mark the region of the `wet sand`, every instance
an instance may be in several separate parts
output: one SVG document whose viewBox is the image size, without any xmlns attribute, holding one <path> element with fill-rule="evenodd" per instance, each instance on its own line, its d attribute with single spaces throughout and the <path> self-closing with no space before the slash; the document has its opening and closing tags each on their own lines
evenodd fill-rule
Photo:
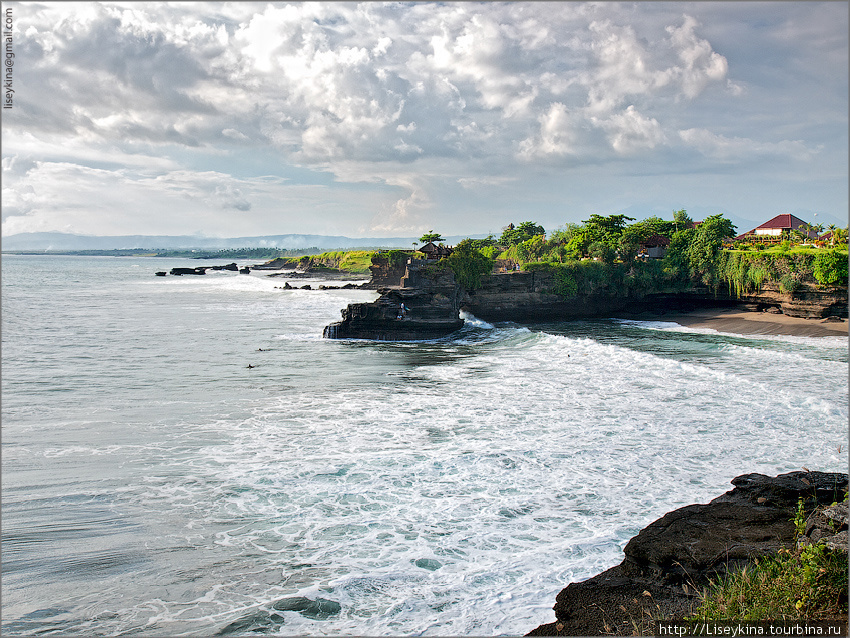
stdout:
<svg viewBox="0 0 850 638">
<path fill-rule="evenodd" d="M 722 332 L 744 334 L 782 335 L 814 337 L 837 336 L 848 336 L 848 322 L 817 319 L 806 319 L 762 312 L 749 312 L 732 309 L 704 309 L 687 312 L 671 312 L 663 314 L 649 313 L 642 313 L 634 318 L 641 320 L 674 322 L 686 327 L 709 328 Z"/>
</svg>

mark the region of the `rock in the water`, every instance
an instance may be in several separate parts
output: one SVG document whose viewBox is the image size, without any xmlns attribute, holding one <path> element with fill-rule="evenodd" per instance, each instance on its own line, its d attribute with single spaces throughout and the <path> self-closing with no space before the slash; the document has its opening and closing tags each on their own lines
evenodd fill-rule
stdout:
<svg viewBox="0 0 850 638">
<path fill-rule="evenodd" d="M 430 571 L 435 571 L 441 568 L 442 564 L 438 561 L 433 559 L 428 559 L 422 558 L 414 561 L 414 564 L 418 567 Z"/>
<path fill-rule="evenodd" d="M 254 613 L 245 615 L 221 629 L 216 635 L 222 636 L 234 634 L 244 634 L 248 632 L 257 633 L 272 633 L 278 630 L 284 621 L 283 617 L 277 614 L 271 614 L 266 611 L 261 610 Z"/>
<path fill-rule="evenodd" d="M 351 304 L 342 311 L 343 320 L 326 326 L 323 332 L 324 338 L 343 339 L 366 339 L 386 341 L 404 341 L 433 339 L 443 337 L 463 327 L 464 322 L 459 313 L 463 289 L 457 285 L 451 270 L 438 268 L 433 264 L 418 260 L 407 266 L 402 286 L 379 289 L 380 297 L 375 302 Z"/>
<path fill-rule="evenodd" d="M 184 275 L 205 275 L 207 267 L 185 268 L 181 267 L 171 268 L 170 274 L 179 276 Z"/>
<path fill-rule="evenodd" d="M 342 607 L 338 602 L 319 598 L 312 600 L 305 597 L 292 597 L 281 599 L 273 604 L 273 608 L 279 611 L 294 611 L 300 613 L 302 616 L 316 620 L 323 620 L 340 613 Z"/>
</svg>

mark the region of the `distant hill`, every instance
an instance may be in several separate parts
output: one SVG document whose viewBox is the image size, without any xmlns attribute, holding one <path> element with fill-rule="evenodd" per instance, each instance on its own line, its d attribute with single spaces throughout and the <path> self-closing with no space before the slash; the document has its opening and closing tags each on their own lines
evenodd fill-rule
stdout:
<svg viewBox="0 0 850 638">
<path fill-rule="evenodd" d="M 292 234 L 228 238 L 218 238 L 194 236 L 148 235 L 92 236 L 53 232 L 36 232 L 1 237 L 0 247 L 4 251 L 63 251 L 129 249 L 139 248 L 148 249 L 191 249 L 195 248 L 212 249 L 257 248 L 305 249 L 314 247 L 324 249 L 368 248 L 411 248 L 416 237 L 388 238 L 351 238 L 343 236 L 335 236 Z M 464 236 L 446 237 L 446 243 L 451 245 L 461 240 Z"/>
</svg>

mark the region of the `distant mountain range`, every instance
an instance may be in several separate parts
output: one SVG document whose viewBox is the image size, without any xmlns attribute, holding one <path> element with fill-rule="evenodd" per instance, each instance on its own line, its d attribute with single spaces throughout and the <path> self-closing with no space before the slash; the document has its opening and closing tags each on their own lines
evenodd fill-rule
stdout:
<svg viewBox="0 0 850 638">
<path fill-rule="evenodd" d="M 217 238 L 194 236 L 145 235 L 107 236 L 92 236 L 53 232 L 37 232 L 4 236 L 0 242 L 0 248 L 5 251 L 58 251 L 136 249 L 195 249 L 275 248 L 286 249 L 306 249 L 310 248 L 331 249 L 362 248 L 412 248 L 412 243 L 419 240 L 414 237 L 377 238 L 352 238 L 340 236 L 293 234 L 227 238 Z M 450 245 L 458 242 L 466 236 L 451 236 L 444 241 Z M 485 237 L 476 234 L 474 238 Z"/>
</svg>

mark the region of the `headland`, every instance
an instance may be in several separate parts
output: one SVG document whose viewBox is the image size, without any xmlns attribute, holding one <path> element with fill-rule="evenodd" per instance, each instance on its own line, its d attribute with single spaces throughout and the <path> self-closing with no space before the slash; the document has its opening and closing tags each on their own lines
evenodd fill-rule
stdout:
<svg viewBox="0 0 850 638">
<path fill-rule="evenodd" d="M 466 311 L 485 321 L 543 322 L 612 317 L 672 321 L 685 326 L 706 328 L 741 334 L 777 334 L 807 336 L 847 336 L 847 289 L 843 287 L 822 287 L 811 283 L 799 285 L 793 292 L 783 291 L 777 283 L 765 282 L 758 291 L 736 294 L 695 284 L 668 290 L 642 290 L 601 284 L 588 291 L 564 291 L 558 269 L 548 268 L 483 274 L 475 288 L 460 285 L 454 272 L 441 261 L 377 255 L 372 260 L 370 283 L 363 286 L 377 289 L 381 296 L 374 302 L 352 304 L 342 311 L 343 320 L 325 327 L 325 338 L 387 340 L 421 340 L 446 336 L 464 326 L 459 311 Z"/>
</svg>

